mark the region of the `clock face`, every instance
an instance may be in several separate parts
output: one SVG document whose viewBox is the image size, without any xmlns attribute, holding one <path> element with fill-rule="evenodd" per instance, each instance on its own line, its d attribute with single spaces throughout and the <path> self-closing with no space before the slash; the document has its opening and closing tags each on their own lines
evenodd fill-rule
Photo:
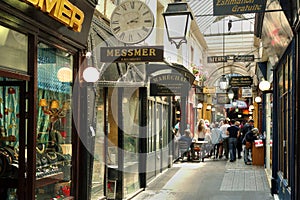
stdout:
<svg viewBox="0 0 300 200">
<path fill-rule="evenodd" d="M 154 17 L 152 12 L 148 6 L 144 3 L 140 1 L 125 1 L 115 8 L 112 14 L 111 19 L 111 30 L 115 37 L 122 42 L 132 44 L 138 43 L 146 39 L 152 31 L 154 24 Z"/>
</svg>

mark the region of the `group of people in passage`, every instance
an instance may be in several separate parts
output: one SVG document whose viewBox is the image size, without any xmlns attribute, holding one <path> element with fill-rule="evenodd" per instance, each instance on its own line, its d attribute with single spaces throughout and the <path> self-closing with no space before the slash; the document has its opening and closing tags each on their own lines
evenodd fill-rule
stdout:
<svg viewBox="0 0 300 200">
<path fill-rule="evenodd" d="M 241 124 L 239 121 L 226 119 L 222 120 L 220 123 L 216 122 L 210 124 L 208 120 L 200 119 L 197 125 L 196 132 L 192 135 L 189 129 L 185 130 L 183 135 L 179 138 L 179 142 L 181 140 L 187 141 L 190 145 L 192 156 L 195 157 L 194 146 L 193 140 L 206 141 L 213 146 L 210 155 L 217 159 L 221 159 L 224 157 L 232 162 L 242 158 L 242 152 L 244 152 L 243 156 L 245 164 L 250 165 L 252 164 L 251 156 L 250 154 L 253 142 L 261 136 L 258 129 L 254 127 L 254 120 L 252 119 L 248 120 L 248 122 Z"/>
</svg>

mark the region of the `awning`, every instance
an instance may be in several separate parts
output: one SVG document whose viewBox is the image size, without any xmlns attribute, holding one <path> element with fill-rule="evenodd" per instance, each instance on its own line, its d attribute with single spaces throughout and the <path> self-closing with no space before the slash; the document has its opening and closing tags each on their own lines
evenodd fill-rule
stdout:
<svg viewBox="0 0 300 200">
<path fill-rule="evenodd" d="M 187 96 L 189 90 L 193 84 L 195 77 L 190 71 L 186 69 L 183 65 L 171 63 L 167 63 L 161 62 L 163 63 L 151 63 L 146 65 L 147 79 L 150 83 L 150 96 Z"/>
<path fill-rule="evenodd" d="M 179 73 L 185 77 L 186 77 L 190 85 L 193 85 L 195 78 L 195 77 L 187 68 L 180 64 L 175 63 L 159 62 L 154 62 L 156 63 L 151 63 L 147 64 L 146 68 L 147 76 L 150 76 L 157 75 L 160 73 Z"/>
</svg>

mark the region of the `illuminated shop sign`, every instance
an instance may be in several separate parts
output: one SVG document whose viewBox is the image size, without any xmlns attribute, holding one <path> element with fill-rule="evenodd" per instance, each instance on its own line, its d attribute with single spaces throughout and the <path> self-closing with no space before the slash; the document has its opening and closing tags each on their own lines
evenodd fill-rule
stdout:
<svg viewBox="0 0 300 200">
<path fill-rule="evenodd" d="M 81 31 L 82 25 L 84 18 L 84 14 L 82 11 L 67 0 L 24 0 L 24 1 L 33 5 L 37 8 L 46 13 L 50 16 L 56 20 L 73 29 L 74 31 L 79 32 Z"/>
<path fill-rule="evenodd" d="M 252 13 L 263 12 L 265 11 L 266 1 L 264 0 L 213 0 L 213 15 L 230 15 L 248 13 Z"/>
<path fill-rule="evenodd" d="M 229 86 L 230 85 L 233 87 L 242 87 L 251 86 L 253 82 L 252 77 L 250 76 L 239 76 L 237 77 L 231 77 L 229 82 Z"/>
</svg>

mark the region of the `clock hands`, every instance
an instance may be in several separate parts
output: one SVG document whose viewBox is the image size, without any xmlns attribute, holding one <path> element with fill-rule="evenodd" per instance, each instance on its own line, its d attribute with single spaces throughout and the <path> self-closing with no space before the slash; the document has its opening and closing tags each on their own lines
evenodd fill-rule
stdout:
<svg viewBox="0 0 300 200">
<path fill-rule="evenodd" d="M 139 18 L 139 17 L 135 17 L 137 18 L 133 19 L 126 23 L 129 24 L 134 22 L 137 23 Z"/>
</svg>

